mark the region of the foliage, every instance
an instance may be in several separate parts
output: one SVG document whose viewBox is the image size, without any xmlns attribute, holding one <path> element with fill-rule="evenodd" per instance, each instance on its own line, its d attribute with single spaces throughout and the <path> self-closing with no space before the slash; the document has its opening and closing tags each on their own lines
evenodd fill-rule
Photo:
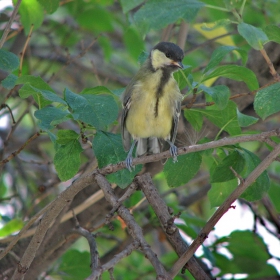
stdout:
<svg viewBox="0 0 280 280">
<path fill-rule="evenodd" d="M 231 137 L 253 135 L 277 126 L 280 108 L 280 80 L 265 50 L 269 42 L 280 44 L 280 30 L 277 25 L 279 4 L 272 0 L 267 1 L 171 0 L 123 0 L 119 1 L 105 0 L 93 1 L 23 0 L 18 11 L 20 16 L 18 24 L 0 52 L 1 85 L 2 90 L 0 119 L 16 120 L 16 126 L 3 125 L 2 175 L 0 185 L 0 196 L 3 209 L 7 209 L 10 200 L 12 213 L 2 214 L 0 236 L 5 237 L 20 230 L 24 226 L 23 219 L 31 217 L 49 203 L 67 186 L 72 178 L 79 178 L 86 172 L 89 162 L 97 163 L 99 169 L 112 168 L 125 159 L 127 153 L 123 150 L 119 128 L 120 94 L 147 55 L 144 51 L 149 51 L 154 44 L 161 40 L 159 34 L 163 29 L 163 39 L 173 41 L 183 35 L 183 27 L 188 25 L 189 39 L 183 38 L 186 55 L 183 62 L 185 69 L 173 74 L 184 96 L 182 114 L 195 134 L 203 132 L 205 122 L 212 128 L 211 137 L 200 139 L 199 144 L 207 144 L 224 136 Z M 221 206 L 232 193 L 262 162 L 266 145 L 271 150 L 279 142 L 279 138 L 267 140 L 267 145 L 261 144 L 266 140 L 260 139 L 258 144 L 247 146 L 243 143 L 222 146 L 180 155 L 176 164 L 170 158 L 154 181 L 163 192 L 167 187 L 179 188 L 205 173 L 209 174 L 207 180 L 211 185 L 207 202 L 200 199 L 191 211 L 178 204 L 179 198 L 167 197 L 167 204 L 177 212 L 182 211 L 180 218 L 187 224 L 178 226 L 182 232 L 195 239 L 211 214 L 211 207 Z M 268 252 L 267 245 L 259 234 L 251 231 L 233 231 L 227 239 L 217 238 L 212 244 L 204 245 L 203 258 L 207 258 L 213 271 L 219 269 L 217 277 L 223 277 L 227 274 L 245 274 L 248 279 L 277 275 L 275 268 L 266 262 L 272 257 Z M 259 213 L 276 225 L 273 232 L 279 231 L 279 224 L 273 220 L 272 211 L 279 212 L 279 179 L 269 175 L 279 173 L 279 165 L 275 163 L 270 169 L 260 173 L 256 179 L 240 196 L 244 204 L 256 203 Z M 71 248 L 43 271 L 57 279 L 83 279 L 90 274 L 90 257 L 88 252 Z M 114 268 L 115 279 L 156 279 L 154 270 L 141 253 L 135 251 Z M 127 188 L 142 169 L 142 165 L 137 165 L 132 172 L 120 167 L 117 171 L 104 173 L 109 182 L 123 189 Z M 263 56 L 271 74 L 270 81 L 265 84 L 254 71 L 247 66 L 252 50 L 260 52 Z M 120 241 L 115 242 L 102 237 L 112 233 L 105 226 L 98 230 L 101 237 L 97 238 L 99 257 L 105 257 Z M 136 212 L 136 220 L 143 226 L 147 218 L 156 227 L 155 214 L 146 206 L 144 213 Z M 126 239 L 122 221 L 112 221 L 115 237 Z M 166 267 L 171 267 L 177 259 L 173 251 L 160 258 Z M 245 109 L 235 100 L 253 96 L 252 102 L 253 112 Z M 211 36 L 216 37 L 221 30 L 225 36 L 203 50 L 203 43 Z M 43 140 L 33 146 L 27 142 L 31 135 L 38 132 Z M 136 193 L 129 199 L 132 208 L 140 202 L 143 196 Z M 266 211 L 261 201 L 270 198 L 273 210 Z M 17 39 L 24 37 L 24 41 L 17 52 L 13 50 Z M 46 200 L 41 198 L 40 187 L 49 194 Z M 215 84 L 216 79 L 223 78 L 231 83 Z M 221 247 L 229 251 L 231 258 L 221 253 Z M 181 196 L 186 197 L 192 192 L 184 190 Z M 41 201 L 33 208 L 32 204 L 37 198 Z M 237 88 L 234 92 L 230 84 L 234 81 Z M 238 88 L 245 84 L 246 94 Z M 109 273 L 105 272 L 102 278 L 110 279 Z M 152 235 L 147 235 L 150 242 L 154 242 Z M 168 28 L 173 29 L 173 37 L 168 32 Z M 91 172 L 97 168 L 94 164 L 90 168 Z M 202 28 L 197 29 L 197 23 L 202 23 Z M 184 279 L 178 274 L 175 279 Z M 158 241 L 154 247 L 161 246 Z M 17 198 L 8 198 L 16 194 Z M 161 237 L 163 243 L 167 237 Z"/>
</svg>

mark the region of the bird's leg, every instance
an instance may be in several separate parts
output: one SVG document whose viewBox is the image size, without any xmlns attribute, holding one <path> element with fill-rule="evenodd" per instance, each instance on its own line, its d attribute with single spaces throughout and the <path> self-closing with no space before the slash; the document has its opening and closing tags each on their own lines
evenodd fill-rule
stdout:
<svg viewBox="0 0 280 280">
<path fill-rule="evenodd" d="M 133 159 L 132 154 L 135 146 L 138 141 L 139 140 L 134 140 L 128 153 L 127 157 L 125 161 L 126 167 L 130 172 L 132 171 L 131 168 L 133 167 L 132 164 Z"/>
<path fill-rule="evenodd" d="M 178 151 L 177 147 L 168 139 L 166 141 L 169 143 L 170 147 L 170 153 L 173 158 L 173 161 L 174 163 L 178 161 L 177 159 Z"/>
</svg>

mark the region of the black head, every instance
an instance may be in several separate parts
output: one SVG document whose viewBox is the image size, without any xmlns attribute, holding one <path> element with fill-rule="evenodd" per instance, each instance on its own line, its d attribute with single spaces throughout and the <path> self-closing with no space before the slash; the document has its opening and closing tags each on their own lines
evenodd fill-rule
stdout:
<svg viewBox="0 0 280 280">
<path fill-rule="evenodd" d="M 184 57 L 184 54 L 181 48 L 175 44 L 170 42 L 160 42 L 152 49 L 150 57 L 152 67 L 155 70 L 162 68 L 167 70 L 171 72 L 178 70 L 179 68 L 183 68 L 182 61 Z"/>
</svg>

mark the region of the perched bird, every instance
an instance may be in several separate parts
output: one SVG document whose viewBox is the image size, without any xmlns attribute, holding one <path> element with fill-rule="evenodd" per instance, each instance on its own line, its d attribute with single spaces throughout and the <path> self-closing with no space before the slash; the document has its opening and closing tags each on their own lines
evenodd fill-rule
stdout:
<svg viewBox="0 0 280 280">
<path fill-rule="evenodd" d="M 159 140 L 163 139 L 169 143 L 170 147 L 170 152 L 175 162 L 177 159 L 177 148 L 174 144 L 176 136 L 182 97 L 178 85 L 173 76 L 173 72 L 183 67 L 182 62 L 184 54 L 180 47 L 170 42 L 159 42 L 152 50 L 148 58 L 143 64 L 135 76 L 128 85 L 122 97 L 123 104 L 123 108 L 121 120 L 121 127 L 124 150 L 129 151 L 126 160 L 126 166 L 131 172 L 132 162 L 132 154 L 135 146 L 137 143 L 136 157 L 146 154 L 159 153 L 161 149 Z M 133 138 L 133 144 L 130 143 Z"/>
</svg>

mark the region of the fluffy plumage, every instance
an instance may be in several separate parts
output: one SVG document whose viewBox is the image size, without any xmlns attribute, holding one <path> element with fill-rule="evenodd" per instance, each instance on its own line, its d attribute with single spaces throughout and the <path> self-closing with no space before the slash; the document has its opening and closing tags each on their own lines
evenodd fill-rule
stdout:
<svg viewBox="0 0 280 280">
<path fill-rule="evenodd" d="M 167 42 L 161 42 L 153 48 L 148 58 L 141 67 L 138 72 L 128 85 L 123 95 L 123 109 L 121 121 L 122 137 L 125 150 L 129 152 L 126 161 L 127 168 L 131 171 L 132 163 L 132 153 L 135 145 L 137 144 L 136 156 L 140 156 L 147 153 L 156 153 L 160 152 L 160 144 L 158 139 L 165 139 L 170 145 L 170 151 L 175 160 L 177 155 L 177 149 L 174 144 L 177 132 L 177 128 L 180 112 L 182 96 L 175 80 L 173 77 L 173 72 L 183 67 L 182 60 L 184 56 L 182 51 L 177 45 Z M 134 140 L 131 146 L 131 139 Z"/>
</svg>

